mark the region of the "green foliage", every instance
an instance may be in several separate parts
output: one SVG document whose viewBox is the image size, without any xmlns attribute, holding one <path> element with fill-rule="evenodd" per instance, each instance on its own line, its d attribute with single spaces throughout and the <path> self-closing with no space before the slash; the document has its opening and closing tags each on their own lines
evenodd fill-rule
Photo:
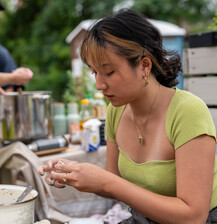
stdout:
<svg viewBox="0 0 217 224">
<path fill-rule="evenodd" d="M 67 86 L 63 95 L 63 100 L 65 104 L 69 103 L 70 102 L 78 102 L 79 100 L 77 95 L 76 94 L 76 84 L 75 82 L 76 80 L 72 74 L 72 73 L 69 69 L 67 72 L 68 81 Z"/>
<path fill-rule="evenodd" d="M 69 76 L 67 75 L 69 71 L 67 70 L 66 72 L 65 70 L 61 71 L 60 69 L 54 67 L 50 67 L 50 68 L 47 73 L 48 74 L 42 73 L 40 73 L 40 70 L 36 67 L 32 68 L 32 69 L 36 75 L 34 75 L 32 80 L 24 87 L 26 87 L 25 89 L 30 91 L 36 91 L 41 90 L 52 91 L 52 96 L 55 101 L 62 101 L 62 96 L 66 88 L 66 86 L 69 81 Z"/>
<path fill-rule="evenodd" d="M 26 85 L 26 90 L 52 90 L 55 101 L 60 101 L 65 100 L 68 90 L 69 76 L 67 71 L 71 69 L 70 56 L 70 46 L 65 41 L 66 36 L 83 20 L 93 18 L 100 17 L 108 13 L 112 13 L 112 10 L 115 4 L 121 0 L 100 1 L 98 0 L 66 0 L 62 1 L 58 0 L 23 0 L 23 5 L 15 11 L 11 10 L 9 2 L 7 0 L 3 0 L 3 4 L 5 5 L 7 10 L 0 14 L 0 36 L 1 44 L 8 48 L 11 54 L 14 58 L 18 66 L 25 66 L 31 68 L 34 73 L 34 77 L 28 85 Z"/>
<path fill-rule="evenodd" d="M 213 16 L 213 25 L 212 23 L 209 27 L 210 30 L 217 31 L 217 8 L 216 11 L 214 18 Z"/>
<path fill-rule="evenodd" d="M 34 77 L 26 87 L 26 90 L 48 90 L 52 91 L 54 100 L 67 102 L 72 101 L 77 101 L 89 91 L 94 91 L 92 87 L 83 83 L 89 82 L 87 72 L 85 68 L 79 80 L 73 80 L 70 70 L 71 69 L 70 56 L 70 47 L 65 41 L 66 36 L 84 19 L 99 18 L 105 15 L 112 13 L 115 5 L 125 2 L 122 0 L 111 0 L 107 1 L 95 0 L 22 0 L 23 3 L 21 7 L 14 9 L 11 6 L 11 1 L 5 0 L 1 0 L 7 9 L 3 12 L 0 12 L 0 40 L 1 44 L 8 48 L 11 54 L 14 58 L 18 66 L 25 66 L 31 68 L 34 73 Z M 180 24 L 184 21 L 192 22 L 199 21 L 205 21 L 214 15 L 213 11 L 209 9 L 210 0 L 161 0 L 134 0 L 134 4 L 133 9 L 150 18 L 159 19 Z"/>
<path fill-rule="evenodd" d="M 133 9 L 145 15 L 149 18 L 157 19 L 171 22 L 176 24 L 179 25 L 183 24 L 184 22 L 193 23 L 197 23 L 201 21 L 205 22 L 209 20 L 213 15 L 215 10 L 215 6 L 211 5 L 212 3 L 210 0 L 175 0 L 177 1 L 171 0 L 165 0 L 161 1 L 157 0 L 134 0 L 135 4 L 134 3 Z M 213 2 L 214 5 L 214 0 Z"/>
<path fill-rule="evenodd" d="M 88 68 L 85 65 L 80 76 L 75 78 L 72 74 L 70 70 L 68 73 L 68 82 L 67 87 L 64 93 L 63 98 L 63 99 L 66 104 L 69 102 L 76 102 L 79 104 L 81 99 L 86 98 L 86 95 L 89 94 L 94 95 L 96 92 L 95 83 L 94 79 L 90 76 Z"/>
</svg>

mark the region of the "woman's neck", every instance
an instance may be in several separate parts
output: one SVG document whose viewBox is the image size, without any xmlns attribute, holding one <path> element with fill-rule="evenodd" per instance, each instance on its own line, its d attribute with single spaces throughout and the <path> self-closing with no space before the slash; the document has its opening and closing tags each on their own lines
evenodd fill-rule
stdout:
<svg viewBox="0 0 217 224">
<path fill-rule="evenodd" d="M 140 97 L 139 97 L 134 101 L 128 104 L 133 114 L 134 118 L 136 118 L 139 120 L 144 118 L 144 116 L 150 116 L 150 114 L 154 112 L 158 106 L 160 99 L 161 85 L 155 80 L 150 80 L 150 82 L 148 86 L 144 87 L 143 93 L 142 93 Z"/>
</svg>

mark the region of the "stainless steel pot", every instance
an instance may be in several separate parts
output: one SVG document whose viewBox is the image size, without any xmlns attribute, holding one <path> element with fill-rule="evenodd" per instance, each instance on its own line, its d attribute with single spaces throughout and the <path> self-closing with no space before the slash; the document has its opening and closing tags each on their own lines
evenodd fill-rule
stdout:
<svg viewBox="0 0 217 224">
<path fill-rule="evenodd" d="M 7 93 L 4 95 L 0 95 L 0 139 L 3 141 L 9 141 L 9 142 L 17 140 L 22 141 L 29 141 L 46 137 L 52 132 L 51 123 L 50 107 L 51 103 L 51 92 L 45 91 L 37 91 L 29 92 L 25 91 L 21 93 L 15 92 Z"/>
<path fill-rule="evenodd" d="M 38 195 L 38 193 L 36 190 L 32 190 L 30 194 L 26 196 L 26 197 L 23 201 L 16 203 L 16 201 L 19 196 L 25 189 L 25 187 L 13 185 L 0 185 L 0 219 L 1 219 L 0 223 L 9 224 L 15 223 L 18 224 L 33 224 L 34 222 L 34 202 Z"/>
</svg>

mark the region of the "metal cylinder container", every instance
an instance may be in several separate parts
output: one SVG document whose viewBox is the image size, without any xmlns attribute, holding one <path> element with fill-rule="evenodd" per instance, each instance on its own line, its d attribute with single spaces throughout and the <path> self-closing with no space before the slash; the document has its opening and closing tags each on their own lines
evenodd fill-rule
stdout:
<svg viewBox="0 0 217 224">
<path fill-rule="evenodd" d="M 47 137 L 52 133 L 51 116 L 51 112 L 50 108 L 51 102 L 51 92 L 45 91 L 38 91 L 32 92 L 25 91 L 21 93 L 15 92 L 6 93 L 5 95 L 0 95 L 0 141 L 15 141 L 19 140 L 24 142 L 38 139 Z"/>
</svg>

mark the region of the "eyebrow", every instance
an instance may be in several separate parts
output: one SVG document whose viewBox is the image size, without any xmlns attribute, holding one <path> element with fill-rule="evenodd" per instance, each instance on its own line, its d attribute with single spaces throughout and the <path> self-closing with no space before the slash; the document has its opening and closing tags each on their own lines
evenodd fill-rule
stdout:
<svg viewBox="0 0 217 224">
<path fill-rule="evenodd" d="M 112 64 L 106 63 L 101 65 L 103 66 L 101 67 L 112 66 Z M 88 64 L 88 67 L 91 69 L 92 68 L 91 65 Z"/>
<path fill-rule="evenodd" d="M 113 64 L 106 63 L 108 64 L 103 64 L 102 67 L 111 66 Z"/>
</svg>

